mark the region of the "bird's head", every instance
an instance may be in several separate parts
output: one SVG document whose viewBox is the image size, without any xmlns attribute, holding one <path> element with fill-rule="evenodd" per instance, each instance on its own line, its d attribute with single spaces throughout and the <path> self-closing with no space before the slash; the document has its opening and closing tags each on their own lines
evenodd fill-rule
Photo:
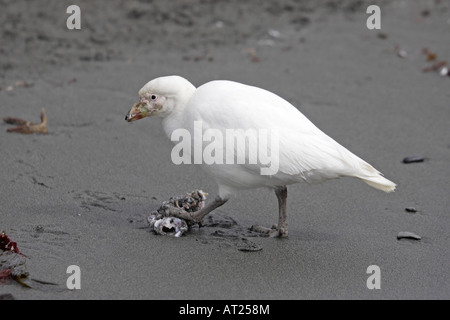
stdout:
<svg viewBox="0 0 450 320">
<path fill-rule="evenodd" d="M 196 89 L 189 81 L 179 76 L 167 76 L 154 79 L 147 83 L 143 88 L 139 90 L 139 101 L 135 103 L 124 119 L 129 122 L 152 116 L 166 117 L 185 106 Z"/>
</svg>

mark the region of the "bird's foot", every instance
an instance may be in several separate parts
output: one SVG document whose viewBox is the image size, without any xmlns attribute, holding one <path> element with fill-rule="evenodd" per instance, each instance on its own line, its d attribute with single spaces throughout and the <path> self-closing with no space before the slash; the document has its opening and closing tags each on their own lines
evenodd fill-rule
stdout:
<svg viewBox="0 0 450 320">
<path fill-rule="evenodd" d="M 276 225 L 274 225 L 270 228 L 265 227 L 256 225 L 254 225 L 249 229 L 252 231 L 260 233 L 266 235 L 270 237 L 287 237 L 288 235 L 288 230 L 285 226 L 280 228 Z"/>
<path fill-rule="evenodd" d="M 172 207 L 166 214 L 166 216 L 174 217 L 180 219 L 185 220 L 185 221 L 189 227 L 193 226 L 198 224 L 200 228 L 201 227 L 203 226 L 203 216 L 199 215 L 200 211 L 194 212 L 189 212 L 185 210 L 182 208 L 174 208 Z"/>
</svg>

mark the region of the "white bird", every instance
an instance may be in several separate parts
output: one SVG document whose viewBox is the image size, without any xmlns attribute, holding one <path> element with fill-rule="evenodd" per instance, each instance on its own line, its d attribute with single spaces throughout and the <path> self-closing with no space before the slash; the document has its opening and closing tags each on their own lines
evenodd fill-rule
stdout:
<svg viewBox="0 0 450 320">
<path fill-rule="evenodd" d="M 187 80 L 179 76 L 168 76 L 154 79 L 149 82 L 139 91 L 140 101 L 134 105 L 125 118 L 129 122 L 150 116 L 162 117 L 163 128 L 169 139 L 178 128 L 191 133 L 192 145 L 197 144 L 194 140 L 195 123 L 201 123 L 203 135 L 208 129 L 213 129 L 225 137 L 227 130 L 234 129 L 242 135 L 246 132 L 277 132 L 278 152 L 278 170 L 272 174 L 261 175 L 261 169 L 268 167 L 260 162 L 251 163 L 249 153 L 259 146 L 248 142 L 244 150 L 235 146 L 234 152 L 244 152 L 245 162 L 228 164 L 225 160 L 225 150 L 221 150 L 224 159 L 223 163 L 202 164 L 203 168 L 215 179 L 219 187 L 219 193 L 215 200 L 196 212 L 188 214 L 180 214 L 180 218 L 189 219 L 191 224 L 201 223 L 203 217 L 229 200 L 231 196 L 239 190 L 266 187 L 274 189 L 279 203 L 279 222 L 276 227 L 266 228 L 254 226 L 253 230 L 263 232 L 273 236 L 288 236 L 286 215 L 287 186 L 299 182 L 316 183 L 345 176 L 358 178 L 375 188 L 387 192 L 395 191 L 396 184 L 384 178 L 380 172 L 342 146 L 319 129 L 296 108 L 284 99 L 275 94 L 263 89 L 230 81 L 218 80 L 209 82 L 196 88 Z M 208 142 L 202 141 L 200 146 L 205 147 Z M 266 148 L 274 151 L 273 145 Z"/>
</svg>

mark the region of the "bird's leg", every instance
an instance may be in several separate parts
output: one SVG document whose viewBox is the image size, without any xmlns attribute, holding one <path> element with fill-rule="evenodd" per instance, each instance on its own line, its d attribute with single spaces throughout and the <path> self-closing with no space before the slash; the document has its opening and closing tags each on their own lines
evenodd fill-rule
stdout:
<svg viewBox="0 0 450 320">
<path fill-rule="evenodd" d="M 286 204 L 287 200 L 287 186 L 282 186 L 275 189 L 275 193 L 277 197 L 279 206 L 279 221 L 278 225 L 271 227 L 273 228 L 269 228 L 258 226 L 252 226 L 250 230 L 266 234 L 267 234 L 271 237 L 288 237 L 287 220 Z"/>
<path fill-rule="evenodd" d="M 170 212 L 170 216 L 185 220 L 189 226 L 197 224 L 201 225 L 204 217 L 212 211 L 226 203 L 229 199 L 223 199 L 218 195 L 213 202 L 211 202 L 198 211 L 194 212 L 188 212 L 180 208 L 171 208 Z"/>
<path fill-rule="evenodd" d="M 195 219 L 198 224 L 201 225 L 204 217 L 212 211 L 226 203 L 229 199 L 223 199 L 219 196 L 216 196 L 215 200 L 204 207 L 200 210 L 196 212 L 195 213 Z"/>
<path fill-rule="evenodd" d="M 279 206 L 279 221 L 278 226 L 279 236 L 284 237 L 288 236 L 287 221 L 287 188 L 288 187 L 284 186 L 276 189 L 275 192 L 278 200 Z"/>
</svg>

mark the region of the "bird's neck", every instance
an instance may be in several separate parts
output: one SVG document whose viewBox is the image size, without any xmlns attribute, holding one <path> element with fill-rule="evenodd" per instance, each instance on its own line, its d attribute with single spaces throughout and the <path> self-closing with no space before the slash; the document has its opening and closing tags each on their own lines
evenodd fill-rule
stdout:
<svg viewBox="0 0 450 320">
<path fill-rule="evenodd" d="M 191 87 L 187 87 L 183 93 L 183 94 L 179 95 L 175 101 L 175 105 L 171 113 L 163 119 L 162 124 L 166 135 L 170 138 L 174 130 L 179 129 L 185 128 L 184 124 L 186 124 L 184 120 L 185 116 L 186 108 L 190 100 L 196 89 L 192 84 Z"/>
<path fill-rule="evenodd" d="M 164 130 L 166 134 L 169 138 L 170 139 L 172 135 L 172 132 L 176 130 L 177 129 L 183 128 L 182 126 L 183 120 L 182 122 L 184 111 L 184 107 L 183 110 L 177 110 L 177 112 L 174 112 L 169 115 L 162 120 L 162 125 Z"/>
</svg>

